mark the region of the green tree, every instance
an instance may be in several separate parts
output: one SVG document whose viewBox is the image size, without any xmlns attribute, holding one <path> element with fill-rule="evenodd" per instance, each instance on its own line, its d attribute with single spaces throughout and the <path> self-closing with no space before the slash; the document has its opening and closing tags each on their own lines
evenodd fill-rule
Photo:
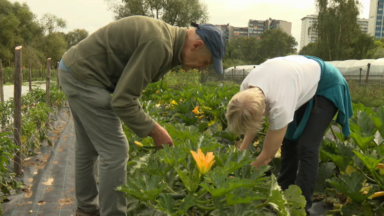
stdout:
<svg viewBox="0 0 384 216">
<path fill-rule="evenodd" d="M 267 59 L 280 56 L 285 56 L 289 54 L 296 53 L 296 49 L 297 43 L 294 37 L 291 36 L 286 33 L 280 29 L 270 29 L 261 34 L 261 39 L 259 42 L 258 49 L 257 49 L 260 56 L 258 64 L 266 60 Z"/>
<path fill-rule="evenodd" d="M 305 55 L 314 56 L 318 56 L 317 51 L 317 42 L 312 42 L 302 48 L 299 53 L 299 55 Z"/>
<path fill-rule="evenodd" d="M 352 44 L 355 42 L 355 38 L 359 33 L 360 29 L 358 24 L 357 19 L 361 5 L 358 0 L 316 0 L 318 11 L 318 21 L 312 26 L 318 30 L 318 39 L 317 48 L 319 57 L 327 61 L 348 59 L 352 56 L 353 50 Z"/>
<path fill-rule="evenodd" d="M 88 35 L 88 31 L 87 31 L 84 29 L 76 29 L 72 31 L 67 33 L 65 36 L 65 38 L 68 44 L 67 49 L 68 49 L 73 46 L 80 42 L 81 40 L 85 39 Z"/>
<path fill-rule="evenodd" d="M 0 59 L 2 59 L 5 65 L 9 66 L 13 63 L 14 47 L 21 45 L 24 47 L 28 46 L 32 46 L 42 35 L 42 28 L 36 20 L 35 15 L 31 12 L 26 4 L 21 4 L 17 2 L 12 3 L 7 0 L 0 0 L 0 28 L 1 26 L 0 35 Z"/>
<path fill-rule="evenodd" d="M 120 3 L 115 0 L 104 0 L 108 2 L 110 9 L 114 12 L 116 20 L 125 17 L 135 15 L 140 15 L 147 16 L 162 20 L 172 25 L 179 26 L 188 26 L 191 21 L 198 22 L 206 22 L 208 15 L 206 5 L 199 0 L 124 0 Z"/>
<path fill-rule="evenodd" d="M 377 39 L 379 40 L 375 40 L 374 43 L 375 48 L 370 50 L 370 54 L 371 58 L 376 59 L 380 58 L 384 58 L 384 39 Z"/>
<path fill-rule="evenodd" d="M 59 61 L 66 50 L 67 46 L 67 40 L 66 42 L 64 35 L 59 32 L 55 32 L 44 36 L 44 37 L 41 44 L 40 45 L 39 49 L 43 52 L 45 58 L 51 58 L 53 62 L 57 62 Z M 53 63 L 51 64 L 54 65 Z"/>
<path fill-rule="evenodd" d="M 66 28 L 66 22 L 64 19 L 60 18 L 53 14 L 51 14 L 47 13 L 49 14 L 44 14 L 40 21 L 41 22 L 41 26 L 43 27 L 46 34 L 50 34 L 56 32 L 60 29 Z"/>
<path fill-rule="evenodd" d="M 375 48 L 374 39 L 374 37 L 364 33 L 363 34 L 360 30 L 360 34 L 357 35 L 352 42 L 351 46 L 353 49 L 353 51 L 350 58 L 355 59 L 363 59 L 372 58 L 373 55 L 371 51 L 372 50 Z"/>
</svg>

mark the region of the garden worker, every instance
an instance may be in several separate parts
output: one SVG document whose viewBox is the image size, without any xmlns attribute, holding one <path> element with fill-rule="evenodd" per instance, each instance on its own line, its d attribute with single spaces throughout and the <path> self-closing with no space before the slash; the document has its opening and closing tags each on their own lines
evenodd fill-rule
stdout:
<svg viewBox="0 0 384 216">
<path fill-rule="evenodd" d="M 278 182 L 283 191 L 293 184 L 299 185 L 307 202 L 306 211 L 312 206 L 312 196 L 318 173 L 319 150 L 325 131 L 330 124 L 336 113 L 338 112 L 336 122 L 342 126 L 342 132 L 347 138 L 350 134 L 349 119 L 353 113 L 348 84 L 338 69 L 316 57 L 299 56 L 276 57 L 266 61 L 251 71 L 241 84 L 240 92 L 233 96 L 229 103 L 226 115 L 229 128 L 236 133 L 245 135 L 240 150 L 248 149 L 250 144 L 262 127 L 264 115 L 268 117 L 269 126 L 261 153 L 251 165 L 258 167 L 269 164 L 281 146 L 281 167 Z"/>
<path fill-rule="evenodd" d="M 169 25 L 162 21 L 142 16 L 132 16 L 113 22 L 98 30 L 67 51 L 63 56 L 59 66 L 59 77 L 63 91 L 67 96 L 74 120 L 76 136 L 75 184 L 77 203 L 77 210 L 76 215 L 81 216 L 95 215 L 110 216 L 126 216 L 127 202 L 122 192 L 116 192 L 115 188 L 126 183 L 127 177 L 126 166 L 128 159 L 128 141 L 123 131 L 120 119 L 136 134 L 141 137 L 151 136 L 155 144 L 159 148 L 163 145 L 172 145 L 173 142 L 167 131 L 143 111 L 139 101 L 142 92 L 149 83 L 158 81 L 174 66 L 181 65 L 186 69 L 196 68 L 202 70 L 212 63 L 218 73 L 222 73 L 222 59 L 225 53 L 225 38 L 221 30 L 213 25 L 206 24 L 196 25 L 188 29 Z M 99 157 L 99 187 L 97 187 L 94 165 Z"/>
</svg>

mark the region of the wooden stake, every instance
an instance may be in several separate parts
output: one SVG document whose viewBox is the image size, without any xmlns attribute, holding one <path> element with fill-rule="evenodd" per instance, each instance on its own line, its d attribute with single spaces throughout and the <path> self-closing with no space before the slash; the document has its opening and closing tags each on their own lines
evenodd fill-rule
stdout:
<svg viewBox="0 0 384 216">
<path fill-rule="evenodd" d="M 46 86 L 46 103 L 49 108 L 50 106 L 50 86 L 51 70 L 51 58 L 48 58 L 47 61 L 47 69 Z"/>
<path fill-rule="evenodd" d="M 59 74 L 59 62 L 57 62 L 57 70 L 56 68 L 57 74 L 56 73 L 57 79 L 57 86 L 59 92 L 60 90 L 59 76 L 58 72 Z"/>
<path fill-rule="evenodd" d="M 21 138 L 22 131 L 21 124 L 21 104 L 22 82 L 22 46 L 19 46 L 15 48 L 15 60 L 14 83 L 14 140 L 15 144 L 19 146 L 20 150 L 16 152 L 16 154 L 14 158 L 14 171 L 17 176 L 20 176 L 22 173 L 22 164 L 21 145 L 22 147 Z"/>
<path fill-rule="evenodd" d="M 2 65 L 2 61 L 0 58 L 0 83 L 1 99 L 1 103 L 5 102 L 4 101 L 4 97 L 3 84 L 3 74 Z"/>
<path fill-rule="evenodd" d="M 32 71 L 31 66 L 31 64 L 29 64 L 29 91 L 33 90 L 32 89 L 31 80 L 32 82 L 32 77 L 31 72 L 32 74 L 31 69 Z"/>
</svg>

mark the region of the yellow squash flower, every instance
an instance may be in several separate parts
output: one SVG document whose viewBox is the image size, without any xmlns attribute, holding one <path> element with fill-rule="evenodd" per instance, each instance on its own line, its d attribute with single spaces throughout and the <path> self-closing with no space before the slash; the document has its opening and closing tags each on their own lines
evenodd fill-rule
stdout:
<svg viewBox="0 0 384 216">
<path fill-rule="evenodd" d="M 171 104 L 175 105 L 179 105 L 178 104 L 174 99 L 173 101 L 172 99 Z"/>
<path fill-rule="evenodd" d="M 139 147 L 143 147 L 143 144 L 137 141 L 134 141 L 134 145 L 135 144 Z"/>
<path fill-rule="evenodd" d="M 196 115 L 203 114 L 203 112 L 199 112 L 199 106 L 197 106 L 194 108 L 195 109 L 191 111 Z"/>
<path fill-rule="evenodd" d="M 204 174 L 208 172 L 211 168 L 213 165 L 215 161 L 214 162 L 215 155 L 214 157 L 213 152 L 208 152 L 205 156 L 204 153 L 200 150 L 202 149 L 198 149 L 198 153 L 191 151 L 191 153 L 195 160 L 197 164 L 200 174 Z"/>
<path fill-rule="evenodd" d="M 380 175 L 384 175 L 384 164 L 383 163 L 379 163 L 377 167 L 376 168 L 376 169 L 380 169 L 379 170 Z"/>
</svg>

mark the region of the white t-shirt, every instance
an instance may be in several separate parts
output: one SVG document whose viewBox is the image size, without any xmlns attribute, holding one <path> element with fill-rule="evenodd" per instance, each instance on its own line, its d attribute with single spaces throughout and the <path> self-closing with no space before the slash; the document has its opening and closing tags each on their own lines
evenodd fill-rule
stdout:
<svg viewBox="0 0 384 216">
<path fill-rule="evenodd" d="M 288 125 L 293 119 L 295 111 L 308 101 L 315 95 L 318 85 L 320 79 L 321 71 L 320 65 L 315 61 L 302 56 L 288 56 L 286 57 L 280 57 L 271 59 L 258 66 L 250 72 L 241 85 L 241 91 L 245 90 L 252 86 L 260 88 L 264 93 L 266 100 L 266 115 L 268 116 L 271 130 L 278 130 Z"/>
</svg>

